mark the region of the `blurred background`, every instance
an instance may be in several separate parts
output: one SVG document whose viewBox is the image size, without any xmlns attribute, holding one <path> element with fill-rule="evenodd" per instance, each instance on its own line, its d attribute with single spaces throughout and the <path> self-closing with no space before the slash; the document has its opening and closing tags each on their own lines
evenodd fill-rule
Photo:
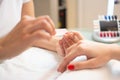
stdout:
<svg viewBox="0 0 120 80">
<path fill-rule="evenodd" d="M 93 20 L 94 20 L 98 19 L 98 15 L 105 15 L 107 14 L 107 10 L 108 0 L 34 0 L 35 10 L 36 17 L 42 15 L 49 15 L 53 20 L 56 26 L 56 28 L 66 28 L 70 29 L 79 28 L 91 28 L 89 29 L 93 28 Z M 117 15 L 119 19 L 120 17 L 120 5 L 119 0 L 115 0 L 115 1 L 114 15 Z"/>
</svg>

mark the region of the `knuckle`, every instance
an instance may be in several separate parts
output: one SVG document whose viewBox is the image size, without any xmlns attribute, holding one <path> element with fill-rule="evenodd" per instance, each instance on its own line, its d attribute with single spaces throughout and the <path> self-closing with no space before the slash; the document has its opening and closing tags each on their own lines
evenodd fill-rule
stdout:
<svg viewBox="0 0 120 80">
<path fill-rule="evenodd" d="M 27 26 L 28 25 L 28 21 L 26 20 L 22 20 L 21 23 L 23 26 Z"/>
<path fill-rule="evenodd" d="M 46 19 L 50 19 L 50 16 L 46 15 L 45 17 Z"/>
<path fill-rule="evenodd" d="M 36 31 L 36 36 L 39 37 L 41 36 L 41 32 L 39 30 L 37 33 Z"/>
<path fill-rule="evenodd" d="M 41 22 L 40 20 L 40 25 L 42 26 L 46 26 L 47 22 L 46 24 L 46 20 L 42 20 Z"/>
<path fill-rule="evenodd" d="M 36 41 L 37 40 L 42 38 L 43 37 L 40 32 L 36 32 L 36 33 L 32 35 L 34 36 L 30 36 L 31 39 Z"/>
</svg>

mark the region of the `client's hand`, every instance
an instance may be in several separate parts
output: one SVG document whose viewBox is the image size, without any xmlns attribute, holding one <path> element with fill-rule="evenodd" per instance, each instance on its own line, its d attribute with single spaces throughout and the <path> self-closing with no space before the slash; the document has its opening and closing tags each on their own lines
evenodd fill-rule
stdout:
<svg viewBox="0 0 120 80">
<path fill-rule="evenodd" d="M 83 37 L 80 33 L 76 32 L 66 32 L 68 33 L 64 34 L 63 38 L 59 40 L 59 42 L 57 44 L 57 50 L 58 54 L 62 55 L 60 56 L 64 56 L 68 53 L 66 52 L 69 47 L 74 44 L 78 42 L 78 41 L 83 39 Z"/>
<path fill-rule="evenodd" d="M 68 68 L 70 70 L 77 70 L 84 69 L 88 68 L 86 69 L 96 68 L 100 67 L 104 65 L 110 60 L 112 56 L 111 55 L 116 52 L 112 52 L 114 51 L 113 48 L 116 47 L 115 44 L 106 44 L 102 43 L 94 42 L 83 40 L 79 40 L 79 42 L 78 42 L 67 49 L 67 52 L 66 50 L 67 55 L 65 56 L 58 69 L 59 72 L 63 72 Z M 78 56 L 81 56 L 82 55 L 86 55 L 88 60 L 81 62 L 77 61 L 79 62 L 77 62 L 72 63 L 70 62 Z"/>
</svg>

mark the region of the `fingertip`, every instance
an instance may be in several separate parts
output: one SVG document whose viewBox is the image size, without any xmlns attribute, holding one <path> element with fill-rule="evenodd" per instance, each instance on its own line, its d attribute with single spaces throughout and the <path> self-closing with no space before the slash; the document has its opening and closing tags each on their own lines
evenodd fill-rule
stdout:
<svg viewBox="0 0 120 80">
<path fill-rule="evenodd" d="M 54 31 L 53 35 L 57 34 L 56 33 L 55 28 Z"/>
<path fill-rule="evenodd" d="M 61 72 L 60 68 L 57 68 L 57 72 Z"/>
<path fill-rule="evenodd" d="M 57 72 L 61 73 L 65 72 L 59 68 L 58 67 Z"/>
<path fill-rule="evenodd" d="M 72 64 L 71 64 L 67 66 L 67 69 L 73 71 L 75 68 L 76 67 Z"/>
<path fill-rule="evenodd" d="M 64 33 L 67 34 L 69 34 L 69 32 Z"/>
<path fill-rule="evenodd" d="M 51 35 L 55 35 L 56 33 L 55 29 L 54 28 L 51 32 Z"/>
</svg>

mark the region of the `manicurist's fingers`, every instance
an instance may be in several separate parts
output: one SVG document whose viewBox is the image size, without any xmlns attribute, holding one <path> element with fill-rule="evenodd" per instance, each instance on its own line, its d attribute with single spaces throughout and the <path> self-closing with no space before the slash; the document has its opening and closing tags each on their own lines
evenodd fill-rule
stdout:
<svg viewBox="0 0 120 80">
<path fill-rule="evenodd" d="M 51 38 L 50 34 L 49 34 L 46 32 L 42 30 L 39 30 L 29 35 L 30 37 L 29 38 L 32 42 L 34 40 L 35 41 L 39 39 L 44 39 L 49 40 Z"/>
<path fill-rule="evenodd" d="M 49 23 L 52 29 L 52 35 L 54 35 L 56 33 L 55 28 L 54 22 L 52 20 L 49 16 L 44 16 L 36 18 L 39 20 L 44 19 Z"/>
<path fill-rule="evenodd" d="M 50 24 L 45 20 L 41 20 L 43 21 L 38 21 L 33 24 L 35 25 L 28 25 L 30 26 L 26 28 L 26 31 L 29 33 L 34 33 L 34 32 L 39 30 L 43 30 L 49 33 L 50 34 L 52 34 L 52 30 L 53 31 Z"/>
</svg>

